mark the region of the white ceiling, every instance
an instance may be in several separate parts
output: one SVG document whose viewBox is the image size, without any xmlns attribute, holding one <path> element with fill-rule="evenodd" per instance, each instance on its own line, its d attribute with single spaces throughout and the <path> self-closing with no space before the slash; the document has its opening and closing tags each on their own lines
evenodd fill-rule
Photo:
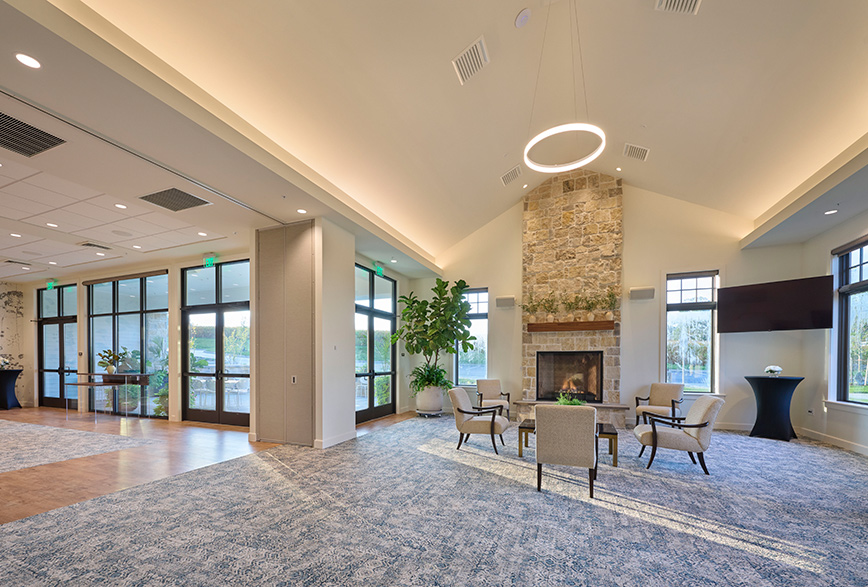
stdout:
<svg viewBox="0 0 868 587">
<path fill-rule="evenodd" d="M 279 2 L 216 2 L 212 0 L 8 0 L 0 6 L 0 87 L 47 112 L 36 112 L 8 97 L 0 101 L 0 110 L 35 124 L 69 126 L 51 118 L 54 113 L 123 148 L 71 128 L 72 142 L 29 161 L 10 156 L 10 162 L 88 187 L 68 191 L 68 184 L 40 184 L 39 175 L 1 178 L 0 215 L 34 238 L 51 241 L 42 224 L 61 210 L 70 224 L 66 246 L 88 238 L 111 244 L 128 262 L 133 241 L 147 237 L 150 248 L 190 254 L 199 243 L 182 241 L 201 231 L 221 237 L 210 246 L 247 247 L 249 229 L 298 220 L 297 206 L 330 218 L 356 233 L 359 251 L 378 259 L 395 254 L 409 276 L 436 269 L 435 257 L 516 203 L 525 192 L 548 178 L 523 166 L 519 179 L 504 187 L 499 178 L 519 163 L 527 139 L 550 125 L 576 120 L 593 122 L 607 131 L 608 149 L 590 168 L 622 177 L 626 183 L 748 218 L 765 227 L 755 243 L 799 242 L 868 207 L 868 201 L 856 178 L 835 192 L 807 193 L 809 180 L 868 133 L 868 75 L 868 3 L 863 0 L 703 0 L 697 16 L 655 12 L 655 0 L 491 0 Z M 213 202 L 210 212 L 166 216 L 149 205 L 118 217 L 111 205 L 172 186 Z M 482 35 L 491 62 L 462 86 L 450 61 Z M 97 151 L 111 151 L 128 173 L 82 169 Z M 32 251 L 40 263 L 63 252 L 0 240 L 0 246 Z M 544 153 L 556 159 L 575 159 L 576 142 L 562 141 Z M 9 57 L 20 50 L 43 61 L 40 71 L 26 70 Z M 651 153 L 644 163 L 623 156 L 625 142 L 647 147 Z M 843 199 L 853 204 L 833 218 L 816 212 Z M 514 18 L 526 6 L 533 12 L 528 25 L 517 29 Z M 134 235 L 120 241 L 116 230 Z"/>
</svg>

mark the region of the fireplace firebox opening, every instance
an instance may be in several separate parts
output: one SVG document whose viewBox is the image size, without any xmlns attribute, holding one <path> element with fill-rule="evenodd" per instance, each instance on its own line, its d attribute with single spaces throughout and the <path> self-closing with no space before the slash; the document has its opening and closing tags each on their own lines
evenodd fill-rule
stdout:
<svg viewBox="0 0 868 587">
<path fill-rule="evenodd" d="M 590 403 L 603 403 L 603 351 L 537 351 L 536 364 L 536 397 L 537 401 L 556 400 L 562 392 Z"/>
</svg>

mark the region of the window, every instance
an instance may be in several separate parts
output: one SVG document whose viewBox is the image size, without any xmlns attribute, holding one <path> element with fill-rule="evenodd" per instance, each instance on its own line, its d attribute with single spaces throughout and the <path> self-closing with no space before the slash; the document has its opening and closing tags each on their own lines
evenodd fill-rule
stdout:
<svg viewBox="0 0 868 587">
<path fill-rule="evenodd" d="M 832 251 L 840 255 L 838 260 L 839 274 L 839 354 L 838 400 L 868 404 L 868 245 L 861 244 L 865 246 L 854 245 L 843 251 Z"/>
<path fill-rule="evenodd" d="M 396 331 L 396 282 L 357 264 L 355 268 L 355 396 L 356 422 L 359 423 L 390 414 L 395 412 L 394 390 L 395 386 L 395 350 L 390 338 Z"/>
<path fill-rule="evenodd" d="M 714 390 L 716 298 L 718 271 L 699 272 L 668 275 L 666 297 L 666 383 L 683 383 L 686 392 L 710 392 Z"/>
<path fill-rule="evenodd" d="M 168 363 L 169 357 L 168 334 L 168 276 L 165 270 L 149 274 L 117 278 L 105 281 L 87 282 L 89 297 L 88 311 L 90 372 L 104 372 L 98 365 L 98 352 L 110 349 L 124 357 L 116 367 L 120 373 L 146 373 L 150 375 L 149 385 L 122 385 L 117 391 L 117 397 L 89 407 L 100 411 L 113 409 L 117 413 L 131 416 L 168 417 Z"/>
<path fill-rule="evenodd" d="M 463 298 L 472 305 L 468 316 L 471 322 L 470 334 L 477 339 L 473 341 L 474 349 L 465 353 L 456 343 L 454 377 L 457 385 L 476 385 L 476 379 L 483 379 L 487 377 L 487 350 L 488 328 L 488 294 L 487 289 L 471 289 L 466 291 Z"/>
</svg>

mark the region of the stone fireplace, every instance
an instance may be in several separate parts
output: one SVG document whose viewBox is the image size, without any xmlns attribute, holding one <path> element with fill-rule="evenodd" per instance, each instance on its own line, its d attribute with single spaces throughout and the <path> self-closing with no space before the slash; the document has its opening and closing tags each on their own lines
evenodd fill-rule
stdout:
<svg viewBox="0 0 868 587">
<path fill-rule="evenodd" d="M 537 300 L 550 296 L 562 299 L 576 296 L 595 297 L 613 289 L 620 299 L 622 292 L 622 197 L 621 180 L 608 175 L 584 170 L 554 176 L 525 196 L 523 218 L 523 302 L 531 295 Z M 601 394 L 603 403 L 620 403 L 620 310 L 616 309 L 607 316 L 598 310 L 592 318 L 585 310 L 574 311 L 570 321 L 562 305 L 552 316 L 554 322 L 548 322 L 547 313 L 523 314 L 523 400 L 536 400 L 538 384 L 538 354 L 545 353 L 580 352 L 602 357 L 598 383 L 601 387 L 595 394 Z M 623 412 L 598 411 L 598 421 L 610 421 L 623 427 Z M 519 418 L 530 417 L 531 406 L 520 406 Z M 552 382 L 559 390 L 563 381 Z"/>
</svg>

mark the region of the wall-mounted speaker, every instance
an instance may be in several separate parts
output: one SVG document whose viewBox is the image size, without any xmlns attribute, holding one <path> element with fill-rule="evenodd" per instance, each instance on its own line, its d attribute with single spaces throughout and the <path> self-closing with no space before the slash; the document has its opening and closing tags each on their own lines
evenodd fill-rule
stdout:
<svg viewBox="0 0 868 587">
<path fill-rule="evenodd" d="M 515 306 L 515 296 L 499 296 L 495 298 L 495 304 L 497 308 L 507 308 Z"/>
<path fill-rule="evenodd" d="M 655 288 L 650 286 L 644 287 L 633 287 L 629 289 L 629 300 L 646 300 L 653 299 L 655 294 Z"/>
</svg>

